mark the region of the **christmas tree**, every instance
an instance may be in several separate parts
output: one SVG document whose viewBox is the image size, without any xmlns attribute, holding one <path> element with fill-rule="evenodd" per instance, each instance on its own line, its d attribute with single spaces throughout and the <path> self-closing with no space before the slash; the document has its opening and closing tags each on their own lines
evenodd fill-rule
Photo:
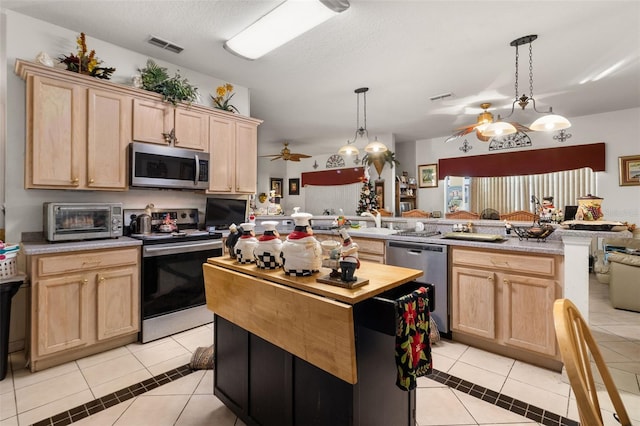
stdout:
<svg viewBox="0 0 640 426">
<path fill-rule="evenodd" d="M 370 212 L 379 208 L 377 201 L 376 194 L 370 181 L 369 176 L 366 176 L 363 181 L 363 183 L 360 194 L 360 198 L 356 212 L 359 215 L 364 212 Z"/>
</svg>

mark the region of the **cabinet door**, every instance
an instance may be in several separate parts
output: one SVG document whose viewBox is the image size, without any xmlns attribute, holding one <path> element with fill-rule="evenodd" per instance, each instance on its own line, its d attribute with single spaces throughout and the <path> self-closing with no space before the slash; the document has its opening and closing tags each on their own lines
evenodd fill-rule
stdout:
<svg viewBox="0 0 640 426">
<path fill-rule="evenodd" d="M 162 133 L 168 133 L 174 128 L 174 108 L 168 103 L 157 101 L 134 99 L 133 108 L 133 139 L 136 141 L 167 145 L 167 142 Z"/>
<path fill-rule="evenodd" d="M 210 119 L 210 144 L 209 191 L 228 193 L 233 192 L 235 165 L 235 122 L 229 119 L 212 116 Z"/>
<path fill-rule="evenodd" d="M 504 274 L 500 277 L 503 290 L 503 316 L 502 320 L 504 339 L 505 344 L 549 355 L 556 355 L 556 341 L 553 317 L 553 304 L 560 285 L 555 280 L 515 275 Z"/>
<path fill-rule="evenodd" d="M 86 89 L 74 84 L 47 78 L 32 76 L 27 86 L 29 100 L 27 124 L 27 151 L 26 156 L 27 188 L 44 188 L 49 187 L 72 188 L 78 187 L 85 179 L 84 170 L 86 135 Z"/>
<path fill-rule="evenodd" d="M 175 111 L 175 138 L 176 136 L 175 146 L 188 149 L 207 151 L 209 146 L 209 116 L 205 114 L 187 109 L 177 108 Z"/>
<path fill-rule="evenodd" d="M 236 160 L 235 173 L 235 191 L 239 193 L 245 193 L 252 194 L 256 192 L 257 184 L 257 126 L 253 124 L 237 123 L 236 128 L 236 141 L 235 156 Z"/>
<path fill-rule="evenodd" d="M 38 357 L 85 345 L 88 343 L 88 320 L 89 280 L 87 275 L 70 275 L 62 277 L 36 281 L 34 288 L 36 293 L 36 310 L 34 319 L 37 323 L 37 329 L 32 337 L 32 343 L 37 349 Z M 37 343 L 33 339 L 37 339 Z"/>
<path fill-rule="evenodd" d="M 96 277 L 97 292 L 97 340 L 102 340 L 139 331 L 139 288 L 138 269 L 134 267 L 99 272 Z"/>
<path fill-rule="evenodd" d="M 127 188 L 127 148 L 131 138 L 131 117 L 132 101 L 131 97 L 105 91 L 93 89 L 88 89 L 87 176 L 86 187 L 93 189 L 119 189 L 123 190 Z"/>
<path fill-rule="evenodd" d="M 458 331 L 494 340 L 496 334 L 495 314 L 496 310 L 496 280 L 493 272 L 478 269 L 453 267 L 452 272 L 452 329 Z"/>
</svg>

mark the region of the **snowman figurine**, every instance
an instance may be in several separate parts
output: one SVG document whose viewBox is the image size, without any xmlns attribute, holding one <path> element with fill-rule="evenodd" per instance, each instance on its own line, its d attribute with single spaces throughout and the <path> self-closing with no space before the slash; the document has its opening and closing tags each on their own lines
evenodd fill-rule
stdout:
<svg viewBox="0 0 640 426">
<path fill-rule="evenodd" d="M 309 223 L 312 215 L 307 213 L 298 212 L 299 208 L 295 207 L 294 212 L 291 216 L 295 225 L 294 230 L 288 236 L 282 247 L 283 270 L 287 275 L 302 276 L 309 276 L 318 271 L 322 264 L 322 251 L 320 243 L 313 236 L 313 232 Z"/>
<path fill-rule="evenodd" d="M 237 261 L 242 264 L 254 263 L 254 250 L 258 243 L 254 233 L 255 223 L 241 223 L 242 233 L 234 247 Z"/>
<path fill-rule="evenodd" d="M 265 221 L 260 224 L 265 228 L 263 235 L 262 234 L 258 239 L 257 245 L 254 251 L 254 255 L 257 267 L 263 269 L 278 269 L 282 264 L 281 255 L 280 257 L 283 241 L 279 238 L 279 234 L 276 229 L 277 221 Z"/>
</svg>

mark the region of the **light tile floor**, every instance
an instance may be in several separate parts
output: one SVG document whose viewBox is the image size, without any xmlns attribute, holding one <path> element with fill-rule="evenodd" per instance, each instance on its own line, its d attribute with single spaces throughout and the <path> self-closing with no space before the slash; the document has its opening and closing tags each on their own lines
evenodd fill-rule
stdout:
<svg viewBox="0 0 640 426">
<path fill-rule="evenodd" d="M 212 328 L 210 324 L 146 344 L 133 344 L 32 374 L 25 368 L 24 353 L 11 353 L 9 373 L 0 383 L 0 426 L 28 425 L 188 363 L 194 349 L 213 344 Z M 561 374 L 451 341 L 444 340 L 433 346 L 434 367 L 438 370 L 572 419 L 578 420 L 576 405 L 566 376 Z M 200 370 L 76 422 L 80 425 L 121 425 L 125 426 L 196 425 L 235 426 L 244 424 L 213 395 L 213 372 Z M 590 320 L 593 331 L 634 423 L 640 424 L 640 314 L 612 309 L 608 302 L 608 287 L 592 279 L 590 286 Z M 533 421 L 427 378 L 420 378 L 417 393 L 417 422 L 419 426 L 434 425 L 536 425 Z M 604 395 L 603 410 L 610 411 L 612 407 Z M 611 415 L 605 415 L 606 424 L 616 425 Z"/>
</svg>

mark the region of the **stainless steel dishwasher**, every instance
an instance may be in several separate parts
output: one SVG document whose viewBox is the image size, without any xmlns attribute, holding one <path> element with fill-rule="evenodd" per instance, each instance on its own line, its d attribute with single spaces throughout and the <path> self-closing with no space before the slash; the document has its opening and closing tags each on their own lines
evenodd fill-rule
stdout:
<svg viewBox="0 0 640 426">
<path fill-rule="evenodd" d="M 435 306 L 431 314 L 435 319 L 440 332 L 450 338 L 448 291 L 448 273 L 447 246 L 438 244 L 400 241 L 387 240 L 386 255 L 386 264 L 422 270 L 424 275 L 414 281 L 432 284 L 435 290 Z"/>
</svg>

